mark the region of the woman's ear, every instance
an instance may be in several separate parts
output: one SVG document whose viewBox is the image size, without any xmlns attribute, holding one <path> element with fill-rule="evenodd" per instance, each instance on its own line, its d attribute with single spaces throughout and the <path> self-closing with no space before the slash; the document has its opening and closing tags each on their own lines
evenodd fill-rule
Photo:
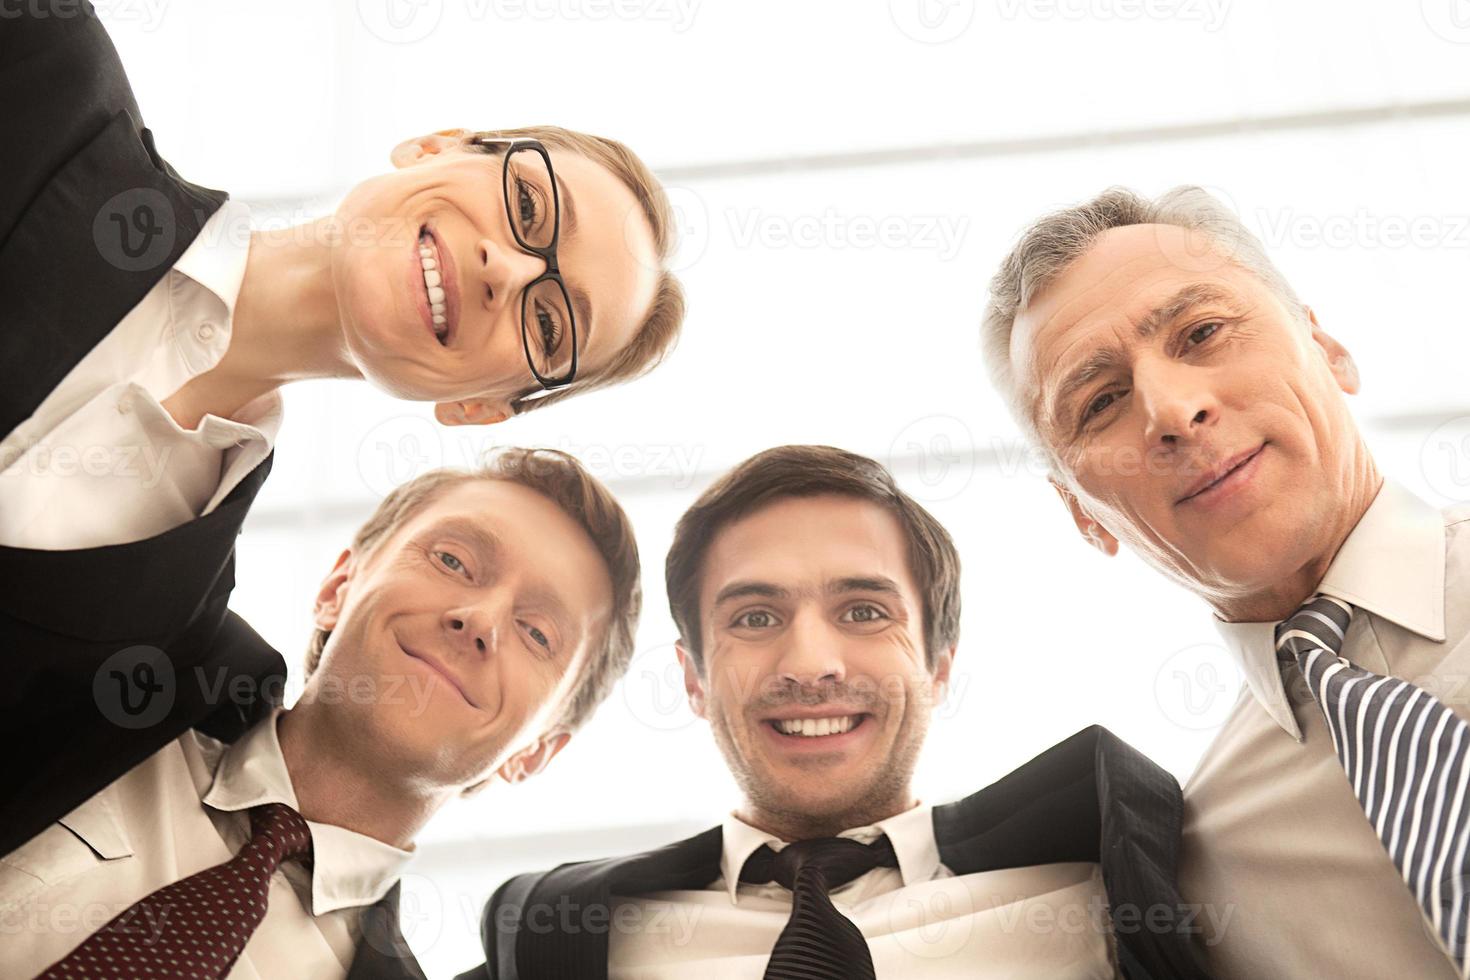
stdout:
<svg viewBox="0 0 1470 980">
<path fill-rule="evenodd" d="M 405 140 L 393 148 L 390 154 L 390 160 L 394 167 L 400 169 L 420 163 L 462 146 L 470 135 L 470 131 L 462 128 L 440 130 L 434 133 Z"/>
<path fill-rule="evenodd" d="M 480 425 L 493 424 L 505 421 L 513 414 L 508 404 L 492 402 L 480 399 L 474 399 L 457 402 L 441 403 L 435 406 L 435 419 L 445 425 Z"/>
</svg>

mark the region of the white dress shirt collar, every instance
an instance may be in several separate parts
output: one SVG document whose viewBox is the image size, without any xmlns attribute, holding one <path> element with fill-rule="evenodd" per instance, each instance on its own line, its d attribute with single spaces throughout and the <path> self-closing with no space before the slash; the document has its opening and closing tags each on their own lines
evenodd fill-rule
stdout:
<svg viewBox="0 0 1470 980">
<path fill-rule="evenodd" d="M 1442 513 L 1387 477 L 1381 489 L 1340 548 L 1315 591 L 1332 595 L 1436 642 L 1445 640 L 1445 574 L 1446 534 Z M 1275 651 L 1275 622 L 1232 623 L 1213 619 L 1229 650 L 1241 664 L 1251 693 L 1283 730 L 1299 741 L 1303 739 L 1284 689 Z"/>
<path fill-rule="evenodd" d="M 838 836 L 851 838 L 867 844 L 886 834 L 893 846 L 904 886 L 933 879 L 940 868 L 939 854 L 933 831 L 932 807 L 921 803 L 903 812 L 871 825 L 843 831 Z M 767 832 L 757 829 L 731 813 L 722 824 L 722 873 L 731 904 L 738 904 L 739 875 L 747 859 L 763 845 L 769 845 L 778 852 L 788 843 Z"/>
<path fill-rule="evenodd" d="M 384 897 L 413 853 L 338 826 L 307 821 L 312 834 L 311 914 L 322 915 L 339 909 L 370 905 Z M 279 709 L 223 750 L 217 762 L 212 783 L 201 801 L 216 810 L 234 812 L 267 803 L 283 803 L 295 809 L 299 806 L 278 739 L 276 723 L 281 713 Z"/>
<path fill-rule="evenodd" d="M 251 240 L 250 213 L 248 205 L 228 199 L 208 221 L 172 267 L 211 291 L 225 305 L 227 322 L 232 320 L 245 273 Z"/>
</svg>

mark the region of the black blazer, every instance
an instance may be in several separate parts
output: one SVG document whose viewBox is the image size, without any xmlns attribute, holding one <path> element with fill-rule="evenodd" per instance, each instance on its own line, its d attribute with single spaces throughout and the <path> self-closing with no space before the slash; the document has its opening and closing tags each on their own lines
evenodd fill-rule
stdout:
<svg viewBox="0 0 1470 980">
<path fill-rule="evenodd" d="M 997 782 L 964 799 L 933 809 L 933 826 L 942 864 L 957 874 L 1058 862 L 1093 861 L 1100 863 L 1114 924 L 1120 962 L 1127 980 L 1207 980 L 1195 916 L 1175 885 L 1183 797 L 1174 778 L 1102 727 L 1093 726 L 1050 749 Z M 588 922 L 611 922 L 610 897 L 706 887 L 721 875 L 722 832 L 719 827 L 657 850 L 620 858 L 562 865 L 554 870 L 518 876 L 501 885 L 488 901 L 481 921 L 486 963 L 461 975 L 459 980 L 586 980 L 607 975 L 607 930 L 586 928 L 570 934 L 554 929 L 560 910 L 599 910 Z"/>
<path fill-rule="evenodd" d="M 192 726 L 229 741 L 258 719 L 279 699 L 285 669 L 282 657 L 227 608 L 234 572 L 234 543 L 247 510 L 271 468 L 268 457 L 209 515 L 149 539 L 112 547 L 65 551 L 0 548 L 0 743 L 8 746 L 0 763 L 0 854 L 8 853 Z M 0 433 L 10 434 L 175 263 L 228 195 L 184 182 L 157 153 L 113 45 L 86 0 L 34 14 L 34 5 L 21 5 L 0 26 L 0 274 Z"/>
</svg>

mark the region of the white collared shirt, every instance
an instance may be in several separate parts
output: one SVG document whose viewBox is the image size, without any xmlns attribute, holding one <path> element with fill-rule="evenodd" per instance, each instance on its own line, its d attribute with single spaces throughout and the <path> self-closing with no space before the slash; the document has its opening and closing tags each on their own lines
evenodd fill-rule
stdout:
<svg viewBox="0 0 1470 980">
<path fill-rule="evenodd" d="M 1246 682 L 1238 702 L 1185 788 L 1185 818 L 1180 877 L 1184 899 L 1212 906 L 1218 914 L 1202 919 L 1214 974 L 1221 978 L 1373 978 L 1400 976 L 1430 979 L 1456 976 L 1357 800 L 1335 754 L 1324 720 L 1294 665 L 1283 667 L 1276 660 L 1274 623 L 1228 623 L 1215 619 L 1226 646 L 1242 666 Z M 1470 506 L 1441 512 L 1387 479 L 1334 558 L 1316 590 L 1356 606 L 1341 655 L 1366 670 L 1410 680 L 1439 697 L 1464 717 L 1470 713 Z M 1224 922 L 1224 928 L 1211 935 L 1210 925 Z"/>
<path fill-rule="evenodd" d="M 897 980 L 939 978 L 1029 978 L 1063 980 L 1115 977 L 1101 870 L 1094 862 L 1060 863 L 956 876 L 941 863 L 933 832 L 932 807 L 921 805 L 873 825 L 840 834 L 869 844 L 885 833 L 894 847 L 898 868 L 877 867 L 829 894 L 836 908 L 854 921 L 868 941 L 877 977 Z M 777 883 L 741 884 L 738 875 L 747 858 L 764 844 L 779 851 L 786 843 L 732 816 L 723 822 L 722 876 L 703 890 L 656 893 L 642 898 L 618 898 L 609 940 L 609 980 L 760 980 L 771 951 L 791 913 L 791 893 Z"/>
<path fill-rule="evenodd" d="M 277 737 L 278 710 L 229 746 L 194 731 L 175 740 L 0 862 L 0 976 L 33 976 L 64 956 L 108 920 L 154 890 L 232 858 L 250 837 L 249 807 L 277 801 L 296 808 L 297 800 Z M 314 866 L 309 873 L 298 861 L 287 862 L 272 875 L 266 915 L 228 976 L 234 980 L 342 980 L 355 956 L 361 909 L 378 901 L 391 887 L 413 853 L 343 828 L 310 821 Z"/>
<path fill-rule="evenodd" d="M 250 239 L 248 207 L 229 200 L 211 216 L 171 270 L 160 278 L 99 344 L 86 354 L 27 419 L 0 442 L 0 545 L 53 550 L 95 547 L 145 539 L 211 512 L 270 451 L 281 421 L 281 399 L 275 391 L 250 403 L 228 420 L 207 414 L 193 430 L 182 429 L 161 404 L 189 380 L 216 366 L 230 344 L 235 303 L 244 277 Z"/>
</svg>

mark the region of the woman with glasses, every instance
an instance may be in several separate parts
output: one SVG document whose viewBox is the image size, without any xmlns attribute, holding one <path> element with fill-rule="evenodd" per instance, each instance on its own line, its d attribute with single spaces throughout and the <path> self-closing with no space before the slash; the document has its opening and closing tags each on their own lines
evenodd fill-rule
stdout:
<svg viewBox="0 0 1470 980">
<path fill-rule="evenodd" d="M 431 404 L 443 424 L 483 424 L 639 375 L 657 363 L 680 330 L 683 296 L 667 265 L 673 246 L 673 216 L 656 178 L 630 150 L 615 141 L 552 127 L 480 133 L 451 129 L 403 141 L 390 152 L 392 169 L 353 186 L 333 214 L 283 231 L 252 230 L 248 207 L 181 178 L 159 155 L 115 50 L 90 3 L 39 0 L 7 19 L 0 37 L 0 81 L 9 95 L 0 112 L 0 431 L 0 647 L 10 652 L 0 734 L 29 747 L 0 786 L 0 835 L 13 847 L 191 726 L 227 739 L 244 730 L 280 697 L 284 660 L 228 610 L 235 535 L 269 470 L 285 383 L 312 378 L 361 378 L 397 398 Z"/>
</svg>

